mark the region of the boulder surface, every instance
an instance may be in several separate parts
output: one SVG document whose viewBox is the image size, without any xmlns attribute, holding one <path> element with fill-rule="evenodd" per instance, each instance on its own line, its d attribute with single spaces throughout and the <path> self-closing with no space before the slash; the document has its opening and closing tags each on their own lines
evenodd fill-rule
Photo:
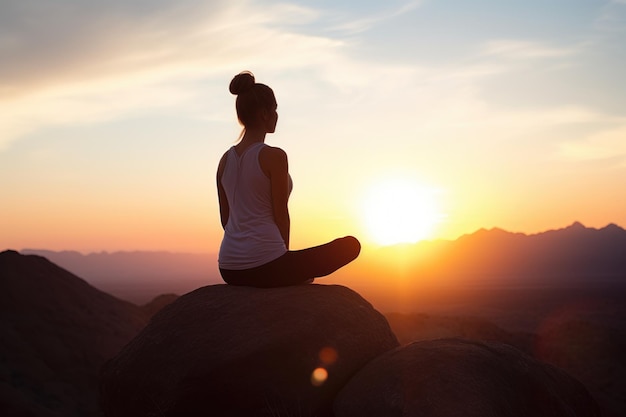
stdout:
<svg viewBox="0 0 626 417">
<path fill-rule="evenodd" d="M 314 284 L 270 289 L 218 285 L 203 287 L 182 296 L 155 315 L 144 330 L 103 367 L 101 378 L 101 401 L 106 417 L 174 416 L 179 415 L 332 416 L 332 404 L 337 394 L 350 378 L 369 361 L 399 345 L 384 316 L 354 291 L 342 286 Z"/>
<path fill-rule="evenodd" d="M 371 362 L 355 375 L 338 396 L 335 403 L 335 417 L 357 416 L 364 417 L 396 416 L 443 417 L 461 416 L 474 417 L 496 416 L 501 417 L 584 417 L 600 416 L 597 405 L 581 383 L 554 367 L 537 361 L 511 346 L 493 342 L 479 342 L 455 339 L 441 339 L 411 343 L 388 352 Z"/>
</svg>

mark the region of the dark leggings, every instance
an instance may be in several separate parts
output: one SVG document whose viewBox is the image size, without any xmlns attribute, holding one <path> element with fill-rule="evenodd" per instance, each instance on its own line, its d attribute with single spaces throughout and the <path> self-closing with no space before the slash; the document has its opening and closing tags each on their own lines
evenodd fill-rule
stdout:
<svg viewBox="0 0 626 417">
<path fill-rule="evenodd" d="M 302 284 L 315 278 L 326 276 L 352 261 L 358 256 L 361 248 L 359 241 L 351 236 L 347 236 L 322 245 L 301 250 L 289 251 L 276 259 L 258 267 L 244 270 L 228 270 L 220 268 L 220 272 L 225 282 L 232 285 L 241 285 L 266 288 L 286 286 Z"/>
</svg>

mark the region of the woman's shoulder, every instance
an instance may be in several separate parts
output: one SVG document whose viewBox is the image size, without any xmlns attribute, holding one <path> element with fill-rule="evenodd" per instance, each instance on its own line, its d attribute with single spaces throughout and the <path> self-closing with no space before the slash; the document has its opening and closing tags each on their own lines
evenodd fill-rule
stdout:
<svg viewBox="0 0 626 417">
<path fill-rule="evenodd" d="M 259 162 L 263 171 L 267 174 L 274 170 L 284 171 L 287 170 L 288 163 L 287 156 L 286 152 L 282 149 L 278 147 L 273 147 L 265 144 L 261 150 L 259 157 Z"/>
<path fill-rule="evenodd" d="M 266 154 L 267 156 L 274 157 L 282 157 L 286 158 L 287 157 L 287 153 L 281 148 L 280 147 L 276 147 L 265 144 L 262 148 L 260 152 L 262 153 L 260 154 Z"/>
<path fill-rule="evenodd" d="M 218 174 L 221 174 L 225 167 L 227 159 L 228 161 L 228 156 L 233 152 L 234 148 L 235 147 L 230 147 L 222 156 L 218 164 Z"/>
<path fill-rule="evenodd" d="M 287 161 L 287 154 L 282 148 L 265 145 L 261 150 L 259 156 L 260 160 L 263 161 L 274 164 L 277 163 L 283 163 Z"/>
<path fill-rule="evenodd" d="M 219 165 L 223 165 L 228 158 L 229 154 L 232 153 L 232 147 L 225 152 L 223 154 L 221 158 L 220 159 Z"/>
</svg>

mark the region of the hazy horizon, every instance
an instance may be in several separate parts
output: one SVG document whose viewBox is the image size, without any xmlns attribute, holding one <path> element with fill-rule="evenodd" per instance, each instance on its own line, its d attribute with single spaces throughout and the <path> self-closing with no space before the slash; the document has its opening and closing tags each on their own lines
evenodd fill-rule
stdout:
<svg viewBox="0 0 626 417">
<path fill-rule="evenodd" d="M 516 289 L 553 291 L 557 289 L 605 291 L 609 288 L 625 290 L 626 258 L 626 230 L 618 226 L 606 227 L 599 229 L 585 227 L 578 222 L 563 228 L 550 230 L 540 234 L 526 235 L 498 230 L 481 230 L 453 241 L 430 241 L 382 247 L 365 247 L 357 260 L 329 276 L 315 280 L 321 284 L 335 284 L 347 286 L 372 298 L 375 303 L 407 309 L 410 305 L 433 301 L 429 298 L 454 298 L 463 292 L 488 289 L 509 290 Z M 163 293 L 175 293 L 180 295 L 202 286 L 222 283 L 217 264 L 217 252 L 197 253 L 135 251 L 105 252 L 85 254 L 74 251 L 54 251 L 30 248 L 21 253 L 40 255 L 75 274 L 102 290 L 123 299 L 142 304 Z"/>
<path fill-rule="evenodd" d="M 548 232 L 566 229 L 578 224 L 588 229 L 600 230 L 612 225 L 626 230 L 626 226 L 613 222 L 597 227 L 588 226 L 576 220 L 568 224 L 537 231 L 532 233 L 528 233 L 521 231 L 508 230 L 501 227 L 495 226 L 490 228 L 482 227 L 470 232 L 464 233 L 458 236 L 442 238 L 427 238 L 412 242 L 405 242 L 385 244 L 379 244 L 368 242 L 365 245 L 367 250 L 377 250 L 381 249 L 417 245 L 424 243 L 442 241 L 454 241 L 466 236 L 470 236 L 481 231 L 501 230 L 507 233 L 518 234 L 529 236 L 539 235 Z M 141 248 L 129 249 L 117 249 L 93 251 L 83 251 L 71 248 L 58 249 L 54 249 L 43 247 L 26 246 L 21 248 L 11 247 L 6 247 L 1 250 L 30 251 L 72 252 L 87 255 L 107 253 L 111 254 L 116 253 L 151 252 L 156 253 L 160 252 L 176 254 L 211 255 L 219 253 L 219 240 L 216 245 L 203 251 L 181 251 L 165 249 L 145 249 Z"/>
</svg>

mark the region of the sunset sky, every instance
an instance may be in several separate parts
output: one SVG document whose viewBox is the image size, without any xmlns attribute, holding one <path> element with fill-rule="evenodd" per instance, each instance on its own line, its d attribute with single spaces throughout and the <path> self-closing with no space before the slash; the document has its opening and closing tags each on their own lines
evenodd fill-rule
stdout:
<svg viewBox="0 0 626 417">
<path fill-rule="evenodd" d="M 402 183 L 401 193 L 416 194 L 415 204 L 431 204 L 425 214 L 419 206 L 409 212 L 430 217 L 428 239 L 452 239 L 481 228 L 497 227 L 516 232 L 535 233 L 580 221 L 587 226 L 626 225 L 626 0 L 528 0 L 318 1 L 82 0 L 0 0 L 0 249 L 39 248 L 87 252 L 125 250 L 216 251 L 221 235 L 215 188 L 215 170 L 222 153 L 235 142 L 240 131 L 228 85 L 234 74 L 247 69 L 276 92 L 279 117 L 277 130 L 266 142 L 287 150 L 294 187 L 290 202 L 293 249 L 349 234 L 359 236 L 366 246 L 379 244 L 365 218 L 388 189 Z M 397 207 L 382 207 L 378 226 L 411 215 Z"/>
</svg>

